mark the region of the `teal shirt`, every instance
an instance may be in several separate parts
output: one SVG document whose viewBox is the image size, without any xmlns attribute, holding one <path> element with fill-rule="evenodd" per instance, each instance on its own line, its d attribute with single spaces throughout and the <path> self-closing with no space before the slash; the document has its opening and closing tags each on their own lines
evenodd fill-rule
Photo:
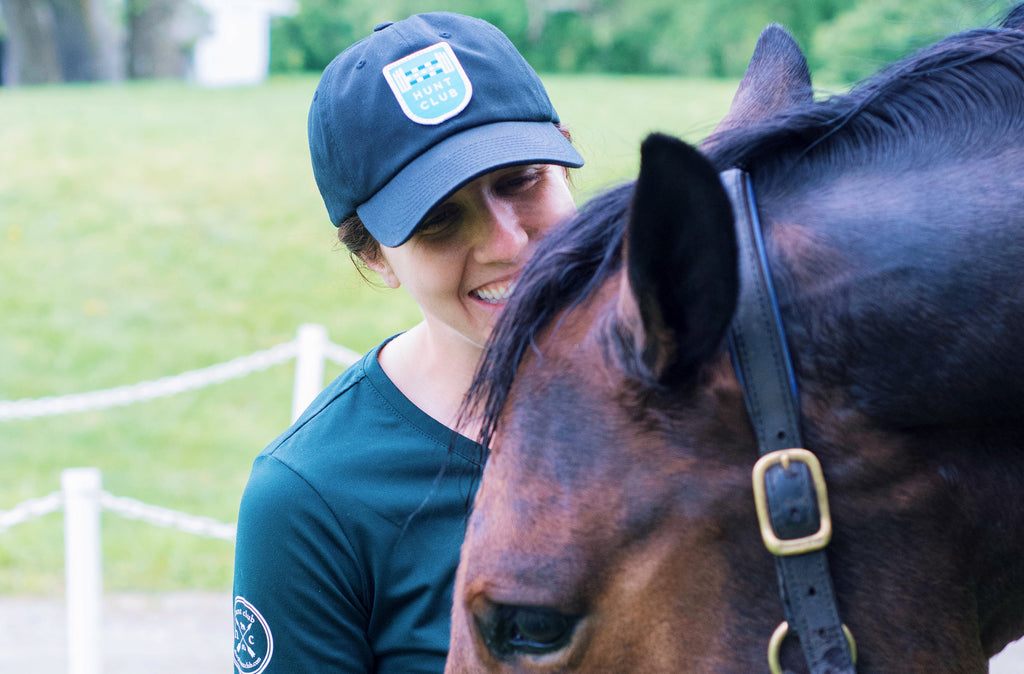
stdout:
<svg viewBox="0 0 1024 674">
<path fill-rule="evenodd" d="M 470 498 L 480 472 L 478 445 L 452 431 L 417 408 L 390 382 L 377 361 L 378 346 L 329 385 L 298 420 L 256 458 L 240 504 L 234 575 L 235 668 L 241 674 L 371 672 L 402 674 L 442 672 L 448 647 L 453 582 Z"/>
</svg>

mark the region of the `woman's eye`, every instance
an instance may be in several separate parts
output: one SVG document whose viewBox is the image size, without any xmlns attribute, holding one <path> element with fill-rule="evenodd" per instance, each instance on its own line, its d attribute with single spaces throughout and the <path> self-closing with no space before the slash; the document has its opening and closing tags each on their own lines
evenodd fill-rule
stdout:
<svg viewBox="0 0 1024 674">
<path fill-rule="evenodd" d="M 543 173 L 543 169 L 539 167 L 530 167 L 526 169 L 506 176 L 499 184 L 498 188 L 502 193 L 509 194 L 515 194 L 527 190 L 539 181 Z"/>
<path fill-rule="evenodd" d="M 485 616 L 478 616 L 476 620 L 478 629 L 491 652 L 498 658 L 522 655 L 540 655 L 555 652 L 565 647 L 569 643 L 579 620 L 578 616 L 568 615 L 552 609 L 538 607 L 503 605 L 497 605 Z"/>
<path fill-rule="evenodd" d="M 455 223 L 457 219 L 457 209 L 453 206 L 449 204 L 445 204 L 436 208 L 427 214 L 415 230 L 417 234 L 427 236 L 435 236 L 441 234 Z"/>
</svg>

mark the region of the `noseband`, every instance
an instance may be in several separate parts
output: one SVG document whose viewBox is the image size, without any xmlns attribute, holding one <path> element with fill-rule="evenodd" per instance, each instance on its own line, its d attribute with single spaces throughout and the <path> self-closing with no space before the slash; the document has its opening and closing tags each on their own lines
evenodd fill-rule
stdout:
<svg viewBox="0 0 1024 674">
<path fill-rule="evenodd" d="M 747 410 L 755 430 L 761 457 L 753 469 L 753 489 L 763 541 L 774 557 L 785 617 L 769 641 L 768 658 L 772 674 L 781 674 L 779 655 L 782 642 L 790 632 L 798 638 L 812 674 L 854 674 L 856 654 L 853 637 L 840 619 L 825 550 L 831 537 L 832 528 L 824 477 L 818 459 L 801 445 L 797 387 L 772 282 L 749 175 L 735 168 L 719 175 L 733 206 L 739 256 L 740 288 L 737 309 L 729 330 L 730 354 L 743 391 Z"/>
</svg>

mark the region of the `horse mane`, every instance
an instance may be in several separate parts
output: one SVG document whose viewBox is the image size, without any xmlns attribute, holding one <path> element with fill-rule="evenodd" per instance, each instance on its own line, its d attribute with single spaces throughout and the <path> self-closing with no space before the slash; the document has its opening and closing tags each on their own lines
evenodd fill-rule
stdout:
<svg viewBox="0 0 1024 674">
<path fill-rule="evenodd" d="M 885 68 L 846 92 L 821 101 L 799 105 L 760 123 L 728 130 L 713 137 L 709 158 L 721 170 L 738 166 L 753 175 L 762 197 L 795 189 L 806 189 L 825 176 L 835 176 L 846 170 L 867 165 L 878 171 L 879 165 L 905 170 L 983 153 L 995 153 L 1020 142 L 1024 128 L 1024 32 L 1015 28 L 975 29 L 951 36 Z M 1013 13 L 1005 21 L 1013 26 Z"/>
<path fill-rule="evenodd" d="M 1001 150 L 1024 137 L 1024 34 L 1009 17 L 1002 28 L 973 30 L 954 35 L 880 71 L 846 93 L 798 106 L 765 121 L 719 133 L 707 155 L 720 170 L 739 166 L 753 175 L 760 192 L 779 193 L 805 188 L 822 176 L 855 166 L 898 160 L 901 169 L 969 153 Z M 487 451 L 523 355 L 558 313 L 583 301 L 622 265 L 622 242 L 634 185 L 629 182 L 592 199 L 578 215 L 547 236 L 523 271 L 519 285 L 491 335 L 460 414 L 462 420 L 480 419 L 480 444 Z M 987 128 L 985 135 L 969 133 L 978 126 Z"/>
</svg>

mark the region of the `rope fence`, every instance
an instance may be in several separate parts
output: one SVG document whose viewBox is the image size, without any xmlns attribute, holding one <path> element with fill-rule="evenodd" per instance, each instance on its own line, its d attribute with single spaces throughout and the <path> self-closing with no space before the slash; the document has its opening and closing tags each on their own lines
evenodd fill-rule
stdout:
<svg viewBox="0 0 1024 674">
<path fill-rule="evenodd" d="M 0 421 L 34 418 L 118 407 L 165 397 L 242 377 L 268 368 L 294 358 L 297 352 L 296 342 L 288 342 L 263 351 L 205 368 L 186 372 L 152 381 L 146 381 L 131 385 L 77 394 L 10 401 L 0 401 Z"/>
<path fill-rule="evenodd" d="M 6 511 L 0 511 L 0 533 L 19 524 L 42 517 L 63 507 L 62 493 L 58 491 L 43 497 L 27 500 Z"/>
<path fill-rule="evenodd" d="M 27 419 L 118 407 L 169 396 L 240 378 L 296 358 L 296 380 L 293 395 L 293 419 L 298 416 L 323 386 L 323 365 L 325 358 L 345 367 L 352 364 L 361 357 L 357 352 L 329 341 L 325 327 L 317 324 L 303 324 L 299 329 L 295 340 L 222 363 L 151 381 L 84 393 L 0 402 L 0 421 Z"/>
<path fill-rule="evenodd" d="M 65 599 L 68 624 L 68 674 L 101 674 L 100 625 L 102 599 L 102 580 L 100 516 L 104 510 L 125 518 L 205 537 L 234 542 L 236 525 L 188 514 L 102 491 L 102 477 L 98 468 L 69 468 L 61 472 L 61 489 L 42 497 L 25 500 L 8 510 L 0 510 L 0 536 L 9 529 L 60 510 L 64 512 Z M 77 394 L 0 402 L 0 421 L 27 419 L 123 406 L 198 389 L 261 371 L 294 358 L 296 362 L 292 401 L 292 420 L 296 419 L 322 389 L 326 359 L 347 367 L 362 357 L 357 352 L 329 341 L 325 327 L 315 324 L 305 324 L 299 327 L 295 340 L 212 366 L 137 384 Z"/>
</svg>

